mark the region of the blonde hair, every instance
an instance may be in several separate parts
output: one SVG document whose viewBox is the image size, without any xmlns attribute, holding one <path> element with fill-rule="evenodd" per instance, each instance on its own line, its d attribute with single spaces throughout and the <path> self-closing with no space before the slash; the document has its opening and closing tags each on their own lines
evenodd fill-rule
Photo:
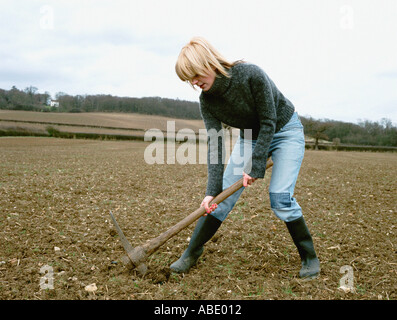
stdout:
<svg viewBox="0 0 397 320">
<path fill-rule="evenodd" d="M 195 76 L 205 76 L 215 71 L 216 72 L 222 74 L 227 77 L 230 77 L 228 70 L 238 62 L 232 63 L 228 61 L 205 39 L 201 37 L 195 37 L 190 40 L 190 42 L 183 47 L 176 62 L 175 69 L 178 76 L 181 80 L 190 82 Z"/>
</svg>

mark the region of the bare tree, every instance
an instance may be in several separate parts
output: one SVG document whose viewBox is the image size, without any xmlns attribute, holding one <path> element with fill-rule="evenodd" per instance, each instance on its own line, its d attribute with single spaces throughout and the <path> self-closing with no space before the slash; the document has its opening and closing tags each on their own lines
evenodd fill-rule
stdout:
<svg viewBox="0 0 397 320">
<path fill-rule="evenodd" d="M 325 140 L 329 139 L 328 135 L 324 132 L 332 126 L 329 122 L 321 122 L 310 117 L 310 118 L 306 119 L 305 124 L 304 122 L 305 131 L 306 133 L 315 139 L 315 150 L 318 150 L 318 146 L 320 138 L 321 139 L 325 139 Z"/>
</svg>

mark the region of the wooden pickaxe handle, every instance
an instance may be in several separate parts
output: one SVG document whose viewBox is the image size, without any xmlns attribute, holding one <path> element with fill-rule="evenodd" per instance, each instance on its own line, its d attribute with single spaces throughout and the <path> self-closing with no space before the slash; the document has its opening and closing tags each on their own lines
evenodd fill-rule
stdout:
<svg viewBox="0 0 397 320">
<path fill-rule="evenodd" d="M 145 257 L 149 256 L 153 253 L 162 245 L 168 240 L 175 235 L 198 219 L 206 213 L 204 207 L 200 207 L 175 225 L 155 238 L 149 241 L 143 245 L 135 248 L 135 250 Z M 226 189 L 214 198 L 211 202 L 211 204 L 214 203 L 219 204 L 233 194 L 243 186 L 243 178 L 242 178 Z M 131 258 L 123 257 L 122 260 L 125 265 L 132 264 Z M 273 163 L 271 159 L 269 159 L 266 166 L 267 169 L 271 167 Z"/>
</svg>

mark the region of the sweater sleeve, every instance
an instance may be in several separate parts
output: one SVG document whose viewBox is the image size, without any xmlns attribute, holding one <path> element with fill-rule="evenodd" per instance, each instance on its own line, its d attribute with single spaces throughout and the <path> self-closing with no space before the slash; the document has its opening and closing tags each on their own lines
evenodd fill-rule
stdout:
<svg viewBox="0 0 397 320">
<path fill-rule="evenodd" d="M 255 101 L 260 127 L 256 144 L 252 154 L 251 169 L 246 167 L 246 171 L 245 172 L 254 178 L 263 178 L 265 174 L 269 148 L 275 132 L 277 119 L 277 115 L 275 103 L 270 80 L 262 70 L 258 69 L 257 68 L 250 81 L 251 90 Z"/>
<path fill-rule="evenodd" d="M 223 132 L 222 125 L 221 121 L 214 117 L 207 109 L 202 101 L 200 101 L 200 109 L 201 115 L 204 121 L 207 132 L 207 147 L 208 145 L 207 161 L 208 179 L 206 192 L 206 196 L 215 196 L 222 192 L 223 186 L 224 157 L 225 154 L 223 140 Z"/>
</svg>

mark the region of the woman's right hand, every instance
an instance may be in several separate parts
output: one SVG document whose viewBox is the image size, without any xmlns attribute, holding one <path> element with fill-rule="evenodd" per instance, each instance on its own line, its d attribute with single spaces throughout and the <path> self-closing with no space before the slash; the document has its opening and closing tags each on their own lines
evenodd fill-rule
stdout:
<svg viewBox="0 0 397 320">
<path fill-rule="evenodd" d="M 211 211 L 209 204 L 214 198 L 213 196 L 206 196 L 203 200 L 200 206 L 200 207 L 204 207 L 206 212 L 206 213 L 210 213 Z"/>
</svg>

